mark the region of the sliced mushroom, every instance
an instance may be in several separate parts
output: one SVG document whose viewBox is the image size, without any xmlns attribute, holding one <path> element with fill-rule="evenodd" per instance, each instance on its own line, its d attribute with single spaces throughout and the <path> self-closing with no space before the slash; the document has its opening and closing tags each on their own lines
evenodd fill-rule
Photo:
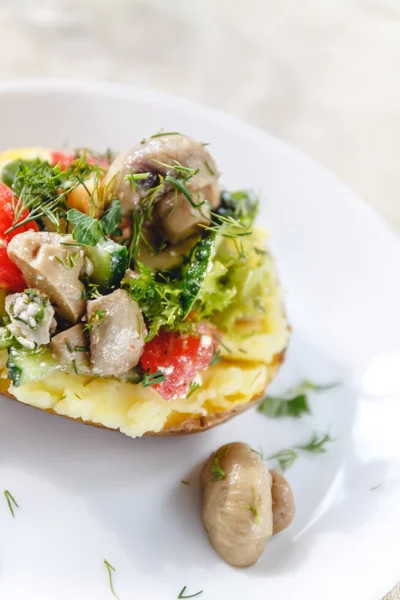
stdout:
<svg viewBox="0 0 400 600">
<path fill-rule="evenodd" d="M 295 511 L 295 505 L 292 490 L 290 485 L 284 476 L 275 470 L 269 470 L 272 480 L 272 486 L 271 490 L 272 498 L 273 526 L 273 533 L 275 534 L 287 528 L 291 523 L 294 517 Z"/>
<path fill-rule="evenodd" d="M 79 374 L 89 373 L 89 342 L 85 335 L 84 326 L 80 323 L 54 336 L 51 341 L 50 345 L 53 356 L 60 364 L 69 368 Z"/>
<path fill-rule="evenodd" d="M 108 295 L 89 301 L 87 307 L 88 326 L 90 333 L 90 347 L 92 370 L 94 374 L 101 376 L 113 376 L 117 377 L 124 374 L 138 364 L 144 345 L 144 340 L 147 334 L 142 313 L 138 305 L 125 290 L 119 289 Z"/>
<path fill-rule="evenodd" d="M 267 540 L 271 537 L 273 531 L 271 485 L 271 477 L 260 458 L 247 444 L 236 442 L 221 447 L 208 461 L 203 472 L 203 520 L 212 545 L 224 560 L 233 566 L 246 567 L 255 564 L 264 551 Z"/>
<path fill-rule="evenodd" d="M 139 205 L 148 193 L 149 189 L 158 185 L 161 176 L 165 177 L 169 175 L 176 179 L 178 175 L 176 163 L 188 169 L 199 170 L 197 174 L 186 181 L 185 185 L 192 195 L 192 203 L 178 190 L 169 183 L 157 194 L 156 201 L 160 203 L 159 217 L 167 235 L 171 241 L 178 241 L 192 235 L 196 228 L 199 229 L 199 224 L 210 222 L 205 203 L 202 207 L 196 208 L 191 204 L 200 204 L 205 201 L 213 208 L 219 205 L 220 193 L 218 178 L 219 174 L 214 160 L 202 144 L 186 136 L 179 134 L 150 138 L 141 142 L 128 151 L 118 155 L 111 165 L 104 180 L 104 187 L 112 183 L 113 195 L 120 199 L 122 214 L 128 214 Z M 131 174 L 149 173 L 148 178 L 137 180 L 135 186 L 125 178 Z M 175 211 L 176 216 L 172 217 Z"/>
<path fill-rule="evenodd" d="M 85 303 L 83 299 L 84 287 L 79 278 L 84 262 L 84 252 L 78 247 L 63 245 L 73 243 L 72 237 L 68 235 L 62 235 L 57 233 L 28 231 L 15 236 L 8 245 L 7 251 L 10 258 L 20 269 L 27 284 L 48 295 L 52 304 L 58 313 L 67 320 L 74 323 L 78 321 L 85 311 Z"/>
<path fill-rule="evenodd" d="M 157 214 L 160 217 L 168 239 L 174 244 L 183 240 L 199 232 L 199 225 L 209 225 L 210 221 L 210 211 L 206 204 L 198 208 L 193 207 L 183 195 L 171 192 L 161 199 L 156 208 Z M 199 198 L 195 200 L 199 205 L 203 200 L 203 195 L 199 193 Z"/>
</svg>

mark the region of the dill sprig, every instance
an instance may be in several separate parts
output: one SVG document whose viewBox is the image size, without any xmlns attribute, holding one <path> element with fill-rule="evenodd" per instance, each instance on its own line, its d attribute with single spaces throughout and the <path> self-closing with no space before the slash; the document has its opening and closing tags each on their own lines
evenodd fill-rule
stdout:
<svg viewBox="0 0 400 600">
<path fill-rule="evenodd" d="M 149 387 L 154 385 L 159 384 L 167 380 L 167 379 L 163 373 L 159 370 L 156 371 L 152 373 L 148 370 L 147 371 L 143 373 L 142 386 L 145 387 Z"/>
<path fill-rule="evenodd" d="M 113 572 L 115 572 L 115 568 L 105 559 L 104 558 L 104 563 L 106 567 L 108 573 L 109 585 L 112 593 L 117 599 L 118 597 L 114 589 L 113 582 Z"/>
<path fill-rule="evenodd" d="M 84 155 L 71 162 L 65 170 L 61 170 L 60 164 L 52 166 L 47 162 L 39 159 L 31 160 L 17 160 L 10 163 L 2 174 L 2 178 L 11 188 L 14 192 L 13 208 L 14 216 L 12 226 L 6 231 L 7 235 L 17 228 L 30 222 L 47 218 L 59 229 L 61 218 L 65 217 L 67 196 L 79 185 L 84 185 L 92 201 L 95 194 L 99 195 L 99 182 L 104 174 L 104 168 L 88 163 Z M 94 177 L 94 187 L 93 191 L 88 190 L 84 180 Z M 29 214 L 24 216 L 27 209 Z"/>
<path fill-rule="evenodd" d="M 9 490 L 5 490 L 4 493 L 8 506 L 9 509 L 13 517 L 15 516 L 14 509 L 15 508 L 19 508 L 19 506 L 15 499 Z"/>
<path fill-rule="evenodd" d="M 327 453 L 326 444 L 331 443 L 336 440 L 330 436 L 330 433 L 320 434 L 314 432 L 311 439 L 308 443 L 304 445 L 300 445 L 296 446 L 296 448 L 310 452 L 319 453 Z"/>
<path fill-rule="evenodd" d="M 283 473 L 290 468 L 298 457 L 297 452 L 292 448 L 284 449 L 278 452 L 267 457 L 267 460 L 274 459 L 276 458 Z"/>
<path fill-rule="evenodd" d="M 179 599 L 183 599 L 192 598 L 198 596 L 203 593 L 203 590 L 200 591 L 194 594 L 188 595 L 184 595 L 185 591 L 187 588 L 187 586 L 185 585 L 180 592 L 177 598 Z"/>
<path fill-rule="evenodd" d="M 259 507 L 259 505 L 257 497 L 256 489 L 253 487 L 252 489 L 254 498 L 253 503 L 248 505 L 248 509 L 253 513 L 257 525 L 260 526 L 261 522 Z"/>
<path fill-rule="evenodd" d="M 215 481 L 222 480 L 225 476 L 225 471 L 220 467 L 219 462 L 219 458 L 215 455 L 211 468 L 211 481 Z"/>
</svg>

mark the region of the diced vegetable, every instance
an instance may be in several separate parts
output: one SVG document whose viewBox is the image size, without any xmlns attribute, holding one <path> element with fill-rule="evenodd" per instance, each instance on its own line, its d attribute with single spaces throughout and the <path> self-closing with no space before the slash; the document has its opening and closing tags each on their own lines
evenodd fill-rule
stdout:
<svg viewBox="0 0 400 600">
<path fill-rule="evenodd" d="M 17 349 L 13 347 L 9 351 L 9 356 L 7 364 L 8 368 L 8 377 L 13 382 L 14 386 L 18 386 L 43 379 L 56 371 L 61 369 L 61 365 L 54 359 L 49 348 L 44 348 L 39 351 L 29 351 Z"/>
<path fill-rule="evenodd" d="M 8 244 L 13 237 L 18 234 L 28 230 L 38 231 L 35 223 L 31 222 L 17 228 L 8 234 L 5 233 L 13 224 L 15 218 L 13 204 L 16 200 L 13 196 L 13 192 L 2 182 L 0 182 L 0 287 L 8 289 L 12 291 L 22 291 L 26 286 L 20 270 L 9 258 L 7 252 L 7 248 Z M 30 213 L 26 210 L 21 213 L 19 221 L 24 220 Z"/>
<path fill-rule="evenodd" d="M 86 255 L 93 265 L 93 269 L 89 265 L 88 274 L 90 282 L 97 284 L 101 292 L 106 293 L 111 291 L 120 285 L 121 280 L 125 273 L 128 265 L 128 255 L 127 248 L 116 243 L 109 239 L 101 240 L 94 246 L 89 246 L 85 248 Z"/>
<path fill-rule="evenodd" d="M 141 360 L 141 365 L 145 373 L 152 374 L 159 372 L 165 377 L 165 381 L 152 385 L 166 400 L 172 400 L 179 396 L 186 395 L 192 382 L 198 371 L 208 368 L 213 355 L 215 343 L 210 331 L 197 336 L 189 335 L 182 335 L 176 332 L 161 331 L 158 335 L 145 345 Z"/>
<path fill-rule="evenodd" d="M 194 247 L 191 255 L 188 268 L 183 281 L 181 297 L 181 301 L 183 309 L 183 318 L 185 318 L 189 313 L 201 289 L 204 280 L 208 272 L 211 268 L 213 255 L 215 246 L 215 234 L 206 232 L 198 243 Z"/>
</svg>

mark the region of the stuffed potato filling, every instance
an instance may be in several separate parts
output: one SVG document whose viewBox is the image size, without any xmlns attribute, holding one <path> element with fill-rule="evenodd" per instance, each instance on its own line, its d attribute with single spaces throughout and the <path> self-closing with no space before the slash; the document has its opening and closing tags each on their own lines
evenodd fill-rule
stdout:
<svg viewBox="0 0 400 600">
<path fill-rule="evenodd" d="M 265 247 L 264 234 L 254 226 L 259 201 L 249 190 L 230 192 L 220 187 L 218 166 L 205 146 L 182 134 L 157 134 L 137 143 L 127 153 L 99 155 L 82 149 L 66 153 L 45 150 L 29 156 L 22 150 L 0 155 L 0 366 L 4 384 L 18 400 L 63 414 L 119 428 L 133 435 L 159 430 L 190 415 L 227 410 L 238 402 L 246 402 L 261 391 L 268 378 L 265 368 L 287 346 L 288 330 L 273 261 Z M 224 382 L 212 381 L 225 368 L 234 368 L 243 375 L 232 394 L 218 389 Z M 102 393 L 95 407 L 92 392 L 95 387 L 114 391 L 102 408 Z M 124 412 L 124 422 L 106 418 L 103 412 Z M 146 425 L 129 429 L 129 423 L 140 421 L 135 409 L 139 407 Z M 252 372 L 257 380 L 251 386 L 246 373 Z M 74 393 L 74 405 L 64 403 Z M 132 400 L 119 407 L 125 395 Z"/>
</svg>

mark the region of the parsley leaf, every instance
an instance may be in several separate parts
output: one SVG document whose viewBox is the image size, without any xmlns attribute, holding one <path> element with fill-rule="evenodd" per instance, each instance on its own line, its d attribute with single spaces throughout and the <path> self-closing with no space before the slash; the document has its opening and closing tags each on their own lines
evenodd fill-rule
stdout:
<svg viewBox="0 0 400 600">
<path fill-rule="evenodd" d="M 72 234 L 73 239 L 83 245 L 91 246 L 95 246 L 101 238 L 105 237 L 99 220 L 98 220 L 75 209 L 70 209 L 67 213 L 67 218 L 69 222 L 75 225 Z"/>
<path fill-rule="evenodd" d="M 331 383 L 323 385 L 316 384 L 307 379 L 305 379 L 296 386 L 290 389 L 282 397 L 272 396 L 265 396 L 261 401 L 258 407 L 258 411 L 271 418 L 277 418 L 287 416 L 299 417 L 304 413 L 312 414 L 308 402 L 307 391 L 317 392 L 326 391 L 338 386 L 340 383 Z"/>
<path fill-rule="evenodd" d="M 304 413 L 311 413 L 308 403 L 306 394 L 300 394 L 288 399 L 277 397 L 267 396 L 262 399 L 258 407 L 258 411 L 271 418 L 277 418 L 287 416 L 299 417 Z"/>
<path fill-rule="evenodd" d="M 108 235 L 119 234 L 119 226 L 121 223 L 121 208 L 120 201 L 115 198 L 108 207 L 100 219 L 100 224 L 105 234 Z"/>
</svg>

